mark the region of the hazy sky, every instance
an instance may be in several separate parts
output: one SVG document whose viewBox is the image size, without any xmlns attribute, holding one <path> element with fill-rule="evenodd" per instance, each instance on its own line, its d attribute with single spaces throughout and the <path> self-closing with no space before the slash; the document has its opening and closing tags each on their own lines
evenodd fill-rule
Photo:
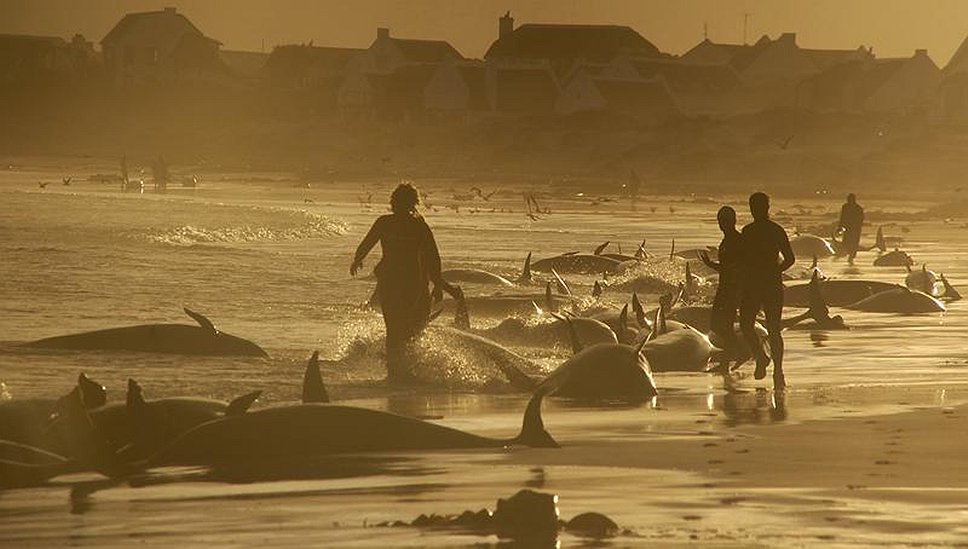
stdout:
<svg viewBox="0 0 968 549">
<path fill-rule="evenodd" d="M 621 24 L 631 26 L 664 51 L 678 55 L 702 39 L 704 22 L 708 27 L 711 40 L 736 43 L 742 40 L 744 12 L 750 14 L 749 36 L 753 39 L 764 33 L 797 32 L 800 46 L 818 48 L 854 48 L 861 44 L 873 46 L 878 57 L 908 56 L 917 48 L 926 48 L 939 67 L 944 65 L 968 33 L 968 0 L 503 0 L 84 0 L 0 0 L 0 33 L 24 33 L 69 36 L 79 31 L 90 39 L 100 40 L 124 13 L 175 6 L 208 35 L 223 42 L 225 49 L 257 50 L 279 44 L 314 41 L 316 45 L 367 47 L 372 40 L 377 26 L 390 26 L 393 36 L 446 39 L 468 57 L 481 57 L 497 33 L 497 18 L 508 9 L 519 23 L 538 22 Z"/>
</svg>

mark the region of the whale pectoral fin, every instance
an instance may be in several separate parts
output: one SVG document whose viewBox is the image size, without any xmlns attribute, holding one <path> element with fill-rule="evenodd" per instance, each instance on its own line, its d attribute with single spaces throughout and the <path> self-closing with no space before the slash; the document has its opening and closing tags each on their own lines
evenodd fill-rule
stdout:
<svg viewBox="0 0 968 549">
<path fill-rule="evenodd" d="M 228 405 L 225 411 L 225 416 L 235 416 L 244 414 L 251 406 L 262 394 L 262 390 L 258 390 L 240 396 L 231 401 Z"/>
<path fill-rule="evenodd" d="M 319 368 L 319 355 L 318 351 L 314 351 L 308 362 L 303 381 L 302 400 L 303 403 L 329 403 L 329 398 L 322 380 Z"/>
<path fill-rule="evenodd" d="M 183 309 L 186 314 L 198 323 L 200 327 L 214 335 L 219 333 L 210 320 L 201 314 L 184 307 Z"/>
<path fill-rule="evenodd" d="M 572 292 L 558 272 L 553 268 L 551 270 L 556 282 L 559 295 L 572 296 Z"/>
</svg>

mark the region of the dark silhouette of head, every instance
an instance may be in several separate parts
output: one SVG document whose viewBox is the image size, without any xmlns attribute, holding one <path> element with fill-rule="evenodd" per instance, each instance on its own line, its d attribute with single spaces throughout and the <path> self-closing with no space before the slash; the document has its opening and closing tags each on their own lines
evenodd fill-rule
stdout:
<svg viewBox="0 0 968 549">
<path fill-rule="evenodd" d="M 392 193 L 390 200 L 391 210 L 396 214 L 416 214 L 416 207 L 419 203 L 419 196 L 418 191 L 414 185 L 410 183 L 400 183 Z"/>
<path fill-rule="evenodd" d="M 735 230 L 736 220 L 736 212 L 731 206 L 722 206 L 717 213 L 717 220 L 720 228 L 724 233 L 730 230 Z"/>
<path fill-rule="evenodd" d="M 769 218 L 769 209 L 770 205 L 768 195 L 762 192 L 756 192 L 749 196 L 749 204 L 751 213 L 755 221 L 761 220 L 765 220 Z"/>
<path fill-rule="evenodd" d="M 846 199 L 848 204 L 856 204 L 856 195 L 853 193 L 849 193 Z"/>
</svg>

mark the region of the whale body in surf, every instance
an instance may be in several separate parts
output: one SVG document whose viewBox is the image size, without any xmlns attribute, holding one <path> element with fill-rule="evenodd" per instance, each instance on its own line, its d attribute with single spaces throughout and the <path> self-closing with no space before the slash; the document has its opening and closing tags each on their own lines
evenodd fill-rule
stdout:
<svg viewBox="0 0 968 549">
<path fill-rule="evenodd" d="M 532 263 L 531 268 L 542 272 L 550 272 L 554 270 L 560 273 L 575 274 L 600 274 L 604 272 L 609 274 L 621 272 L 633 266 L 635 262 L 624 262 L 604 256 L 584 253 L 572 252 L 538 260 Z"/>
<path fill-rule="evenodd" d="M 106 329 L 47 338 L 25 344 L 24 347 L 45 349 L 130 351 L 171 354 L 214 356 L 245 356 L 268 357 L 267 353 L 256 344 L 248 340 L 219 331 L 205 316 L 185 308 L 185 313 L 196 321 L 198 325 L 174 324 L 149 324 Z"/>
<path fill-rule="evenodd" d="M 872 295 L 896 288 L 896 284 L 886 282 L 870 280 L 835 279 L 820 280 L 822 290 L 826 303 L 831 306 L 843 307 L 857 302 Z M 811 307 L 811 291 L 809 282 L 802 283 L 789 285 L 784 288 L 784 306 L 791 307 Z"/>
<path fill-rule="evenodd" d="M 798 234 L 790 238 L 791 249 L 796 257 L 812 257 L 823 258 L 830 257 L 835 255 L 835 251 L 830 242 L 824 238 L 811 234 Z"/>
<path fill-rule="evenodd" d="M 849 309 L 868 312 L 907 314 L 936 313 L 946 311 L 945 305 L 937 299 L 923 292 L 896 285 L 894 288 L 873 295 L 844 307 Z"/>
</svg>

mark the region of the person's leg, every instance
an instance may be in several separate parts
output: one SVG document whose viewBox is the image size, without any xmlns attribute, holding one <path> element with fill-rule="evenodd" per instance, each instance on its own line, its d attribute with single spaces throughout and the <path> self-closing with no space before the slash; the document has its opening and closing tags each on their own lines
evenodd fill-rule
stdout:
<svg viewBox="0 0 968 549">
<path fill-rule="evenodd" d="M 764 310 L 774 368 L 773 378 L 775 389 L 782 389 L 785 384 L 783 369 L 783 363 L 784 345 L 782 335 L 782 321 L 783 291 L 782 284 L 778 284 L 775 288 L 771 288 L 769 292 L 764 296 Z"/>
<path fill-rule="evenodd" d="M 761 379 L 765 377 L 766 367 L 769 363 L 770 359 L 765 353 L 759 343 L 759 340 L 754 328 L 755 319 L 760 307 L 760 302 L 759 298 L 754 291 L 746 290 L 743 294 L 740 307 L 740 326 L 745 340 L 749 348 L 756 360 L 756 368 L 754 374 L 754 379 Z"/>
<path fill-rule="evenodd" d="M 385 284 L 378 284 L 378 292 L 386 329 L 386 357 L 387 379 L 391 381 L 398 381 L 407 379 L 411 375 L 405 351 L 408 337 L 408 329 L 409 321 L 407 308 L 400 301 L 400 296 Z"/>
</svg>

